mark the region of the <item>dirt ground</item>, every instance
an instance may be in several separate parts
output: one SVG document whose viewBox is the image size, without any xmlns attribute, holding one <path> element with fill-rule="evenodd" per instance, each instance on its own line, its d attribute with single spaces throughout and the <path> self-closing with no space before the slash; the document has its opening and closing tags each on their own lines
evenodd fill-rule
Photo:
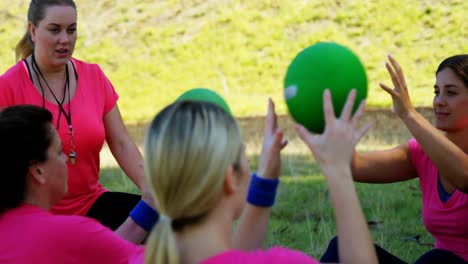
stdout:
<svg viewBox="0 0 468 264">
<path fill-rule="evenodd" d="M 368 109 L 363 117 L 362 122 L 371 121 L 372 126 L 364 140 L 378 140 L 382 144 L 394 144 L 410 138 L 411 136 L 402 122 L 391 110 L 385 109 Z M 260 138 L 263 128 L 264 116 L 255 116 L 251 117 L 247 117 L 237 118 L 245 141 L 256 140 Z M 136 125 L 127 125 L 127 129 L 138 145 L 142 144 L 148 124 L 138 124 Z M 294 122 L 288 114 L 283 116 L 279 116 L 279 126 L 283 128 L 288 138 L 294 138 L 296 135 L 293 128 Z M 418 108 L 417 110 L 425 117 L 433 123 L 433 114 L 431 108 Z"/>
</svg>

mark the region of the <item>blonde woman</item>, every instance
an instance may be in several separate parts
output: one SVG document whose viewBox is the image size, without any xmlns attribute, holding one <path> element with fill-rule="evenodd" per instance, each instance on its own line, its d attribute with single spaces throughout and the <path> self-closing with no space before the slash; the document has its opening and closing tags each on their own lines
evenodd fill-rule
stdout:
<svg viewBox="0 0 468 264">
<path fill-rule="evenodd" d="M 186 101 L 172 104 L 161 111 L 154 119 L 150 125 L 145 144 L 145 168 L 150 186 L 160 207 L 161 219 L 149 237 L 144 258 L 141 254 L 135 256 L 132 263 L 153 263 L 205 263 L 318 263 L 313 259 L 299 251 L 278 247 L 269 249 L 246 252 L 234 248 L 232 225 L 245 212 L 245 196 L 249 200 L 263 200 L 267 204 L 272 202 L 269 192 L 274 194 L 280 169 L 280 156 L 283 134 L 277 127 L 276 117 L 273 102 L 269 102 L 268 114 L 265 123 L 264 140 L 257 174 L 252 176 L 241 139 L 239 128 L 235 120 L 218 106 L 208 103 Z M 343 261 L 351 263 L 377 263 L 369 234 L 353 187 L 349 166 L 355 144 L 364 133 L 366 129 L 356 130 L 356 124 L 363 109 L 362 105 L 357 115 L 351 119 L 350 114 L 355 95 L 353 91 L 345 108 L 342 119 L 334 119 L 329 93 L 325 94 L 327 129 L 324 135 L 316 136 L 309 134 L 303 127 L 297 127 L 301 137 L 312 150 L 323 168 L 330 185 L 330 191 L 336 210 L 339 234 L 343 236 L 345 242 L 342 247 Z M 353 248 L 350 242 L 351 237 L 359 241 Z M 343 221 L 347 222 L 347 228 L 343 229 Z M 249 191 L 247 187 L 252 180 Z M 359 245 L 359 252 L 355 247 Z"/>
</svg>

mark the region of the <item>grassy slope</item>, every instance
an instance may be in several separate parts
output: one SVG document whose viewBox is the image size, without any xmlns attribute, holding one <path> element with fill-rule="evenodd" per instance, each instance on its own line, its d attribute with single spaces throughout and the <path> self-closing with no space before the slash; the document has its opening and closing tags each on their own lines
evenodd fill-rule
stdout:
<svg viewBox="0 0 468 264">
<path fill-rule="evenodd" d="M 79 0 L 79 39 L 75 53 L 76 58 L 99 63 L 108 75 L 121 96 L 120 106 L 126 122 L 146 121 L 151 118 L 157 110 L 174 100 L 183 91 L 197 86 L 210 87 L 221 93 L 227 100 L 236 116 L 264 114 L 264 100 L 270 95 L 277 101 L 280 114 L 286 112 L 282 96 L 282 82 L 287 65 L 300 50 L 318 41 L 335 41 L 349 47 L 359 55 L 368 72 L 370 92 L 368 103 L 374 106 L 389 106 L 390 99 L 376 87 L 379 81 L 389 82 L 383 64 L 386 55 L 389 51 L 397 57 L 406 70 L 414 101 L 419 105 L 430 105 L 432 93 L 433 71 L 441 60 L 447 56 L 468 51 L 468 24 L 463 11 L 468 9 L 468 1 L 459 0 L 445 1 L 394 1 L 390 0 L 372 1 L 271 1 L 229 1 L 225 0 L 195 1 L 137 1 Z M 14 62 L 13 47 L 23 32 L 27 1 L 0 1 L 0 42 L 0 72 L 4 71 Z"/>
</svg>

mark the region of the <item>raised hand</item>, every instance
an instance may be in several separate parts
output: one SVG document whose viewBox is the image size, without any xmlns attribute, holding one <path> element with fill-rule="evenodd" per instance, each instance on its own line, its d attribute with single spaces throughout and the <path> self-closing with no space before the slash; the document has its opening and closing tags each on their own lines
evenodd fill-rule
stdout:
<svg viewBox="0 0 468 264">
<path fill-rule="evenodd" d="M 394 113 L 395 111 L 401 119 L 404 117 L 410 112 L 414 110 L 414 109 L 411 103 L 407 86 L 403 72 L 400 66 L 394 58 L 390 55 L 388 55 L 389 62 L 385 64 L 388 72 L 390 76 L 394 87 L 393 89 L 386 85 L 380 82 L 380 87 L 392 96 Z"/>
<path fill-rule="evenodd" d="M 278 128 L 277 123 L 277 116 L 275 112 L 275 107 L 273 102 L 270 98 L 268 101 L 268 110 L 265 122 L 264 132 L 264 136 L 260 158 L 258 172 L 257 170 L 258 176 L 265 178 L 275 179 L 279 177 L 281 165 L 280 151 L 287 145 L 287 141 L 283 139 L 283 134 L 282 130 Z"/>
<path fill-rule="evenodd" d="M 340 117 L 336 119 L 331 101 L 330 90 L 325 90 L 323 97 L 324 104 L 325 130 L 322 135 L 313 135 L 303 127 L 297 124 L 296 129 L 300 137 L 311 150 L 316 160 L 319 164 L 327 181 L 330 195 L 334 209 L 339 241 L 338 250 L 340 262 L 345 263 L 378 263 L 377 258 L 370 234 L 354 187 L 351 172 L 351 160 L 356 144 L 369 128 L 370 123 L 358 129 L 358 122 L 364 110 L 365 103 L 363 100 L 353 117 L 352 110 L 357 92 L 353 89 L 348 96 Z M 360 242 L 356 246 L 356 241 Z"/>
<path fill-rule="evenodd" d="M 358 122 L 364 111 L 366 101 L 362 101 L 356 113 L 352 117 L 352 110 L 357 92 L 353 89 L 348 96 L 346 103 L 339 118 L 336 118 L 334 112 L 332 104 L 330 91 L 326 90 L 323 95 L 324 107 L 324 113 L 326 125 L 323 134 L 317 135 L 312 134 L 301 125 L 296 125 L 296 130 L 300 137 L 306 144 L 312 152 L 316 160 L 324 170 L 335 167 L 342 166 L 348 168 L 350 165 L 353 153 L 356 145 L 361 138 L 367 131 L 371 127 L 369 123 L 358 129 Z"/>
</svg>

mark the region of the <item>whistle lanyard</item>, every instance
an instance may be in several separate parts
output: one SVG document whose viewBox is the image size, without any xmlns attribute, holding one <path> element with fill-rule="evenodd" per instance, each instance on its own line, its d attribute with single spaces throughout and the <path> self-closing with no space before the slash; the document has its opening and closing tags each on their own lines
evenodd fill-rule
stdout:
<svg viewBox="0 0 468 264">
<path fill-rule="evenodd" d="M 70 81 L 68 69 L 68 64 L 66 65 L 65 74 L 64 94 L 61 102 L 55 94 L 48 84 L 48 83 L 37 64 L 35 57 L 33 52 L 32 57 L 32 67 L 38 78 L 38 82 L 40 87 L 43 99 L 43 108 L 45 108 L 45 99 L 44 88 L 40 79 L 39 80 L 39 76 L 45 84 L 48 89 L 55 100 L 59 108 L 59 113 L 57 121 L 57 130 L 59 129 L 61 116 L 63 114 L 67 122 L 69 130 L 70 142 L 70 147 L 69 160 L 72 165 L 76 163 L 77 154 L 74 140 L 74 132 L 72 122 L 71 102 L 70 85 Z M 65 110 L 63 105 L 67 94 L 68 94 L 68 114 Z M 75 78 L 76 76 L 76 82 L 78 82 L 78 78 L 77 73 L 74 67 Z"/>
</svg>

